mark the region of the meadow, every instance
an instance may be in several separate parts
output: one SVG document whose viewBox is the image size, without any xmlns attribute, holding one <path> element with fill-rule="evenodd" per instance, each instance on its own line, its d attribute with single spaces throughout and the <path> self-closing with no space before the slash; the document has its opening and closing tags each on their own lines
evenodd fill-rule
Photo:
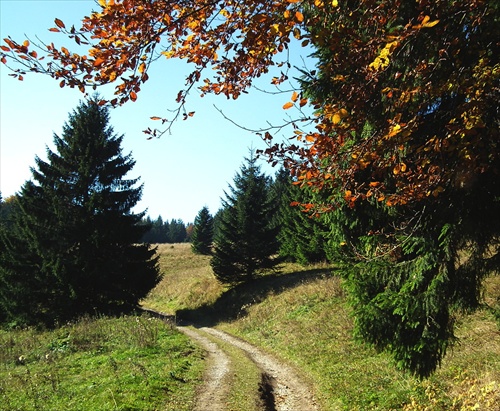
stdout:
<svg viewBox="0 0 500 411">
<path fill-rule="evenodd" d="M 208 256 L 194 255 L 188 243 L 158 246 L 163 280 L 142 303 L 144 307 L 175 315 L 179 323 L 216 327 L 246 339 L 303 370 L 324 410 L 348 410 L 459 411 L 500 409 L 500 343 L 499 318 L 500 277 L 490 277 L 485 285 L 485 308 L 473 314 L 461 314 L 457 319 L 457 343 L 431 378 L 421 381 L 395 368 L 389 357 L 353 340 L 352 336 L 353 320 L 338 272 L 326 264 L 307 267 L 291 264 L 284 265 L 281 273 L 265 276 L 250 284 L 228 289 L 219 284 L 212 275 Z M 176 410 L 192 410 L 196 391 L 202 381 L 205 353 L 170 324 L 147 315 L 140 314 L 118 318 L 85 318 L 52 331 L 35 329 L 0 331 L 0 410 L 55 410 Z M 244 398 L 232 400 L 231 410 L 243 410 Z"/>
</svg>

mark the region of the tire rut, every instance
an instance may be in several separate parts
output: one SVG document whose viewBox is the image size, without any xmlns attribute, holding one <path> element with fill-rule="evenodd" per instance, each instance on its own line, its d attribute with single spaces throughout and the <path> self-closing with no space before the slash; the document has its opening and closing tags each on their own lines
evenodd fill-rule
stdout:
<svg viewBox="0 0 500 411">
<path fill-rule="evenodd" d="M 224 399 L 228 392 L 228 388 L 225 380 L 230 369 L 230 361 L 228 357 L 218 345 L 203 335 L 205 333 L 220 341 L 230 344 L 239 349 L 251 359 L 261 371 L 262 379 L 258 389 L 262 405 L 262 411 L 318 411 L 319 407 L 308 385 L 304 383 L 298 374 L 293 368 L 253 345 L 245 341 L 217 329 L 206 327 L 195 329 L 183 327 L 177 327 L 181 331 L 194 340 L 199 342 L 207 351 L 209 355 L 209 364 L 205 384 L 197 400 L 196 411 L 221 411 L 225 410 Z"/>
<path fill-rule="evenodd" d="M 225 399 L 228 393 L 228 385 L 226 382 L 230 368 L 230 361 L 228 356 L 220 349 L 218 345 L 200 333 L 192 329 L 185 327 L 178 327 L 179 330 L 198 343 L 207 351 L 208 357 L 208 366 L 204 378 L 204 384 L 197 397 L 194 411 L 220 411 L 225 409 Z"/>
</svg>

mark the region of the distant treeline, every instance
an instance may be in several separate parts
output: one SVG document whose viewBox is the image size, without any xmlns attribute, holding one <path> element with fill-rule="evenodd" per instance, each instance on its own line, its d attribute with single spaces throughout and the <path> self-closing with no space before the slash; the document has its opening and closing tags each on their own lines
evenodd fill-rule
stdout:
<svg viewBox="0 0 500 411">
<path fill-rule="evenodd" d="M 149 225 L 151 229 L 145 233 L 141 240 L 145 243 L 175 243 L 190 242 L 193 229 L 193 224 L 189 223 L 187 225 L 180 219 L 173 219 L 169 221 L 164 221 L 160 215 L 156 220 L 152 220 L 149 216 L 143 219 L 143 224 Z"/>
</svg>

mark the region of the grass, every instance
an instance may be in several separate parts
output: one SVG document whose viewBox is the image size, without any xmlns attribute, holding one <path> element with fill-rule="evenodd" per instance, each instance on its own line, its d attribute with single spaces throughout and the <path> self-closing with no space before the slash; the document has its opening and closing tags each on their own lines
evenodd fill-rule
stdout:
<svg viewBox="0 0 500 411">
<path fill-rule="evenodd" d="M 250 284 L 228 289 L 220 285 L 212 275 L 208 257 L 192 254 L 189 244 L 160 245 L 160 265 L 165 277 L 143 303 L 147 307 L 178 316 L 181 321 L 195 321 L 200 325 L 216 326 L 240 336 L 293 363 L 307 374 L 324 410 L 485 411 L 500 409 L 500 276 L 492 277 L 486 281 L 485 301 L 489 307 L 458 319 L 457 333 L 461 341 L 446 357 L 440 369 L 428 380 L 420 381 L 395 369 L 389 357 L 354 342 L 351 337 L 352 320 L 339 277 L 327 266 L 303 267 L 288 264 L 282 274 L 263 277 Z M 154 318 L 129 316 L 118 318 L 83 319 L 51 331 L 24 330 L 0 331 L 0 410 L 11 411 L 51 410 L 140 411 L 188 411 L 192 408 L 204 367 L 203 353 L 183 335 L 164 322 Z M 255 386 L 259 377 L 249 360 L 238 355 L 235 349 L 226 346 L 235 366 L 234 387 L 229 399 L 229 410 L 251 410 L 248 387 Z"/>
<path fill-rule="evenodd" d="M 498 307 L 491 309 L 486 308 L 475 313 L 458 319 L 457 333 L 461 342 L 448 353 L 440 369 L 428 380 L 420 381 L 396 369 L 387 355 L 377 353 L 368 347 L 356 343 L 351 339 L 352 320 L 339 277 L 327 265 L 305 268 L 295 265 L 287 265 L 283 274 L 264 277 L 251 284 L 240 286 L 235 289 L 226 289 L 218 284 L 211 273 L 208 257 L 193 255 L 188 245 L 175 245 L 173 249 L 162 249 L 161 265 L 165 275 L 163 281 L 144 303 L 149 306 L 150 301 L 159 310 L 176 314 L 180 320 L 194 321 L 201 325 L 216 326 L 253 342 L 297 365 L 308 375 L 325 410 L 402 410 L 406 411 L 485 410 L 500 409 L 500 334 L 496 318 Z M 487 279 L 485 301 L 492 307 L 497 304 L 500 293 L 500 276 Z"/>
<path fill-rule="evenodd" d="M 162 280 L 147 298 L 147 304 L 149 308 L 172 314 L 181 309 L 196 308 L 204 304 L 214 302 L 222 292 L 223 288 L 213 277 L 209 262 L 211 257 L 192 253 L 190 244 L 184 243 L 182 244 L 160 244 L 158 248 L 160 269 L 164 276 Z"/>
<path fill-rule="evenodd" d="M 0 331 L 0 409 L 7 411 L 82 410 L 105 411 L 188 410 L 192 409 L 196 388 L 200 382 L 203 369 L 202 353 L 184 335 L 179 333 L 169 325 L 155 318 L 127 316 L 119 318 L 84 319 L 51 331 L 37 331 L 32 329 L 13 331 Z"/>
</svg>

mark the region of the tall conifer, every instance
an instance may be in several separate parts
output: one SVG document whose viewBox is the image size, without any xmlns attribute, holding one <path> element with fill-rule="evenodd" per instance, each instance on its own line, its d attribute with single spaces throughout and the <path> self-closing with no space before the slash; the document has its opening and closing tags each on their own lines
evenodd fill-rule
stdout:
<svg viewBox="0 0 500 411">
<path fill-rule="evenodd" d="M 203 254 L 207 255 L 211 253 L 213 239 L 214 225 L 214 220 L 212 216 L 209 211 L 208 207 L 205 206 L 200 210 L 195 219 L 194 224 L 194 229 L 192 237 L 192 250 L 196 253 Z"/>
<path fill-rule="evenodd" d="M 223 201 L 223 209 L 218 222 L 217 233 L 214 243 L 214 254 L 211 261 L 211 265 L 218 280 L 223 283 L 234 284 L 251 280 L 263 272 L 275 269 L 278 263 L 276 256 L 279 246 L 277 236 L 279 230 L 274 217 L 277 210 L 277 200 L 271 195 L 270 184 L 270 178 L 263 174 L 256 164 L 256 158 L 252 152 L 250 158 L 246 158 L 246 163 L 240 169 L 234 180 L 234 187 L 230 186 L 230 192 Z"/>
<path fill-rule="evenodd" d="M 138 179 L 124 179 L 125 175 L 132 169 L 135 163 L 130 154 L 123 156 L 121 146 L 123 136 L 117 136 L 110 125 L 108 111 L 94 99 L 78 105 L 63 128 L 62 138 L 54 134 L 55 152 L 47 148 L 47 162 L 36 156 L 36 167 L 32 168 L 33 179 L 25 183 L 18 195 L 14 216 L 15 228 L 8 236 L 3 236 L 6 257 L 0 268 L 0 304 L 11 322 L 52 324 L 86 314 L 114 312 L 132 309 L 160 280 L 154 249 L 148 245 L 138 244 L 146 228 L 140 222 L 144 213 L 134 214 L 131 210 L 141 198 L 142 186 L 136 186 Z"/>
</svg>

